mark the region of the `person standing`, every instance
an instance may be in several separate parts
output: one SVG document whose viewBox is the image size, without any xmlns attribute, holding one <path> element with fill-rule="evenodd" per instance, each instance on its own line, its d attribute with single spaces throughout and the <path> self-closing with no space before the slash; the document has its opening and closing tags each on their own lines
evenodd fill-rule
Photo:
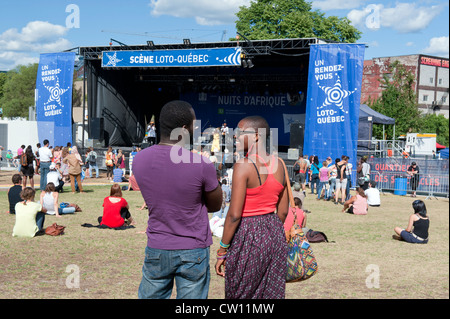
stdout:
<svg viewBox="0 0 450 319">
<path fill-rule="evenodd" d="M 52 152 L 49 148 L 49 142 L 46 138 L 43 142 L 44 146 L 40 148 L 39 147 L 40 167 L 40 190 L 43 191 L 45 190 L 47 183 L 47 175 L 50 170 L 50 166 L 52 161 L 53 156 Z"/>
<path fill-rule="evenodd" d="M 237 150 L 243 151 L 246 157 L 235 163 L 231 204 L 225 221 L 223 235 L 217 255 L 216 274 L 225 277 L 225 299 L 281 299 L 285 298 L 287 266 L 286 260 L 288 252 L 284 228 L 284 224 L 288 211 L 289 205 L 288 201 L 287 184 L 289 180 L 285 178 L 284 164 L 277 156 L 266 153 L 266 138 L 270 128 L 265 119 L 259 116 L 251 116 L 243 119 L 238 123 L 236 146 Z"/>
<path fill-rule="evenodd" d="M 348 157 L 344 155 L 343 155 L 338 163 L 336 163 L 337 172 L 336 179 L 335 201 L 336 206 L 339 202 L 339 193 L 340 191 L 341 199 L 341 204 L 344 204 L 346 197 L 347 179 L 346 170 L 346 166 L 348 162 Z"/>
<path fill-rule="evenodd" d="M 76 179 L 80 192 L 80 193 L 84 193 L 82 186 L 81 179 L 81 175 L 82 171 L 81 166 L 83 163 L 80 154 L 79 154 L 76 146 L 73 146 L 70 154 L 67 155 L 63 160 L 63 162 L 69 165 L 69 173 L 71 185 L 72 193 L 73 195 L 75 192 L 75 181 Z"/>
<path fill-rule="evenodd" d="M 410 166 L 408 167 L 407 172 L 408 175 L 411 176 L 410 182 L 412 191 L 412 193 L 411 197 L 416 197 L 416 192 L 420 177 L 419 176 L 419 168 L 416 162 L 412 162 Z"/>
<path fill-rule="evenodd" d="M 33 153 L 31 145 L 29 145 L 21 156 L 21 172 L 24 176 L 23 181 L 23 187 L 25 188 L 27 185 L 27 178 L 29 178 L 31 187 L 34 188 L 34 173 L 35 175 L 33 163 L 35 161 L 35 157 Z"/>
<path fill-rule="evenodd" d="M 93 175 L 92 174 L 92 169 L 94 168 L 96 172 L 96 178 L 99 178 L 99 169 L 97 163 L 97 154 L 94 150 L 93 147 L 89 147 L 88 149 L 89 153 L 87 155 L 86 162 L 89 166 L 89 175 L 92 179 Z"/>
<path fill-rule="evenodd" d="M 108 180 L 112 180 L 113 174 L 114 165 L 112 148 L 113 147 L 109 146 L 105 157 L 105 163 L 107 170 L 107 178 Z"/>
<path fill-rule="evenodd" d="M 189 103 L 182 101 L 171 101 L 164 105 L 160 114 L 160 142 L 137 153 L 133 161 L 133 172 L 149 212 L 144 264 L 142 270 L 142 278 L 137 295 L 141 299 L 151 298 L 164 299 L 170 298 L 175 281 L 178 299 L 207 299 L 209 290 L 210 274 L 209 258 L 212 236 L 209 224 L 208 212 L 217 212 L 222 206 L 222 191 L 217 179 L 215 167 L 208 159 L 199 154 L 195 154 L 182 146 L 192 143 L 195 112 Z M 170 137 L 172 132 L 177 132 L 178 139 L 172 141 Z M 187 182 L 180 184 L 180 179 Z"/>
<path fill-rule="evenodd" d="M 320 168 L 323 166 L 319 162 L 318 156 L 314 156 L 311 165 L 310 170 L 311 168 L 311 184 L 310 188 L 311 190 L 311 194 L 314 194 L 314 190 L 315 188 L 317 193 L 318 191 L 320 181 L 319 174 Z"/>
</svg>

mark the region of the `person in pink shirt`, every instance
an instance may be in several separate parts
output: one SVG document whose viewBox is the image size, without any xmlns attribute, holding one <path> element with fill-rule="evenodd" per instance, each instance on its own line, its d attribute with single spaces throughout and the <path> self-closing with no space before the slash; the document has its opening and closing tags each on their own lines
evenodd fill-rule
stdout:
<svg viewBox="0 0 450 319">
<path fill-rule="evenodd" d="M 345 212 L 347 209 L 347 213 L 357 215 L 366 215 L 368 210 L 367 196 L 365 195 L 364 190 L 360 187 L 356 189 L 357 193 L 344 203 L 344 207 L 341 212 Z"/>
<path fill-rule="evenodd" d="M 326 186 L 328 183 L 328 165 L 327 161 L 322 162 L 322 166 L 319 170 L 319 178 L 320 180 L 319 184 L 317 200 L 320 200 L 322 196 L 322 190 L 324 193 L 324 197 L 323 195 L 324 200 L 327 200 L 327 191 Z"/>
</svg>

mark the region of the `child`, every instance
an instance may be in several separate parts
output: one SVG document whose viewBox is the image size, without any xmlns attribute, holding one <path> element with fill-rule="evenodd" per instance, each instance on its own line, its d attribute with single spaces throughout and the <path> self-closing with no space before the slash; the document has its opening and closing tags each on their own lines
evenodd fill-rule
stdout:
<svg viewBox="0 0 450 319">
<path fill-rule="evenodd" d="M 122 193 L 121 188 L 119 184 L 115 184 L 111 186 L 110 195 L 104 199 L 103 206 L 103 216 L 98 218 L 99 224 L 104 225 L 111 228 L 116 228 L 121 227 L 127 225 L 135 225 L 134 221 L 129 211 L 129 206 L 126 200 L 122 197 Z"/>
<path fill-rule="evenodd" d="M 26 237 L 31 238 L 44 232 L 44 228 L 43 227 L 45 219 L 45 215 L 46 209 L 42 207 L 39 203 L 34 202 L 35 194 L 35 190 L 30 187 L 25 187 L 21 193 L 21 197 L 23 201 L 16 204 L 15 208 L 16 216 L 16 220 L 12 235 L 15 237 Z"/>
<path fill-rule="evenodd" d="M 306 221 L 307 217 L 306 213 L 302 210 L 302 201 L 297 197 L 294 198 L 295 207 L 298 208 L 297 213 L 297 218 L 298 224 L 302 227 L 300 228 L 305 228 L 306 226 Z"/>
<path fill-rule="evenodd" d="M 9 209 L 9 213 L 11 214 L 15 214 L 15 206 L 17 203 L 22 201 L 20 195 L 22 191 L 22 178 L 20 174 L 14 174 L 12 178 L 12 182 L 14 185 L 8 191 Z"/>
</svg>

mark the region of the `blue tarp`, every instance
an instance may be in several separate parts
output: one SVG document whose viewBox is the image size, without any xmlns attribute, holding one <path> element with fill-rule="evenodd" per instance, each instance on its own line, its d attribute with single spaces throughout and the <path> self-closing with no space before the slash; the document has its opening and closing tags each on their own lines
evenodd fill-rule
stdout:
<svg viewBox="0 0 450 319">
<path fill-rule="evenodd" d="M 449 148 L 445 148 L 447 149 L 443 149 L 439 152 L 440 154 L 440 158 L 445 159 L 449 159 Z"/>
</svg>

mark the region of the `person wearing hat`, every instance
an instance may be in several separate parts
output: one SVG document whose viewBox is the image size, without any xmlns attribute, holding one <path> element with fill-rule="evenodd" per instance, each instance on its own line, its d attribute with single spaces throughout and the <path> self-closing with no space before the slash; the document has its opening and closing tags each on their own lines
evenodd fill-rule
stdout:
<svg viewBox="0 0 450 319">
<path fill-rule="evenodd" d="M 380 198 L 380 193 L 378 189 L 376 187 L 376 182 L 372 180 L 368 182 L 369 188 L 364 191 L 364 192 L 367 197 L 367 202 L 369 206 L 375 207 L 379 207 L 381 203 Z"/>
<path fill-rule="evenodd" d="M 416 162 L 412 162 L 410 166 L 409 166 L 407 170 L 407 174 L 411 176 L 410 185 L 411 183 L 412 192 L 411 197 L 416 197 L 416 191 L 419 181 L 419 168 Z"/>
<path fill-rule="evenodd" d="M 48 174 L 47 175 L 47 184 L 51 182 L 55 185 L 55 191 L 59 193 L 59 192 L 63 193 L 63 188 L 64 182 L 62 179 L 62 175 L 60 171 L 60 168 L 61 164 L 59 163 L 52 163 L 49 168 L 50 170 Z"/>
</svg>

